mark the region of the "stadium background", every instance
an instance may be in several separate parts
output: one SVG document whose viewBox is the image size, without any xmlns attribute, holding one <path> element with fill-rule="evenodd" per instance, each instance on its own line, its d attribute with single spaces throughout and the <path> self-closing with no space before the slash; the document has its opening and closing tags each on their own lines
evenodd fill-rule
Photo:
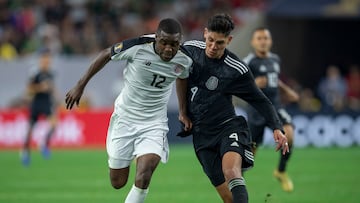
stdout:
<svg viewBox="0 0 360 203">
<path fill-rule="evenodd" d="M 312 90 L 315 96 L 309 99 L 314 102 L 305 104 L 306 108 L 300 104 L 287 104 L 288 110 L 294 115 L 296 148 L 289 170 L 296 184 L 294 194 L 284 194 L 275 180 L 270 177 L 278 154 L 273 152 L 271 134 L 267 131 L 264 149 L 257 156 L 256 167 L 246 176 L 251 202 L 301 203 L 305 202 L 328 203 L 346 202 L 355 203 L 360 199 L 357 187 L 360 177 L 358 172 L 360 168 L 360 118 L 359 109 L 344 108 L 337 111 L 322 108 L 316 91 L 319 81 L 325 74 L 327 65 L 333 64 L 338 65 L 343 76 L 349 72 L 349 66 L 360 63 L 360 53 L 358 49 L 360 42 L 360 0 L 303 0 L 299 1 L 285 0 L 144 0 L 105 1 L 97 0 L 0 0 L 0 192 L 0 202 L 12 203 L 29 202 L 114 202 L 124 198 L 131 184 L 121 192 L 112 189 L 108 181 L 106 154 L 104 148 L 107 124 L 115 97 L 121 89 L 123 64 L 111 62 L 89 84 L 79 109 L 71 111 L 60 108 L 60 121 L 52 144 L 55 148 L 52 160 L 43 160 L 38 152 L 34 152 L 32 165 L 28 168 L 22 168 L 18 154 L 27 126 L 27 99 L 24 95 L 28 78 L 36 67 L 38 51 L 46 47 L 54 52 L 53 68 L 55 72 L 60 101 L 63 105 L 64 95 L 86 69 L 92 58 L 99 50 L 125 38 L 153 32 L 160 18 L 173 17 L 180 19 L 185 31 L 185 39 L 202 39 L 202 31 L 208 17 L 215 12 L 229 12 L 237 22 L 233 41 L 229 48 L 242 58 L 251 50 L 249 44 L 251 30 L 264 25 L 271 29 L 274 42 L 273 51 L 282 57 L 282 78 L 302 95 L 305 90 Z M 171 157 L 169 164 L 160 166 L 153 180 L 148 202 L 220 202 L 218 197 L 202 172 L 190 146 L 191 138 L 179 139 L 174 134 L 179 130 L 176 97 L 173 93 L 168 106 L 169 110 Z M 34 131 L 34 149 L 44 134 L 48 124 L 41 122 Z M 243 113 L 244 102 L 235 100 L 239 114 Z"/>
<path fill-rule="evenodd" d="M 94 55 L 100 50 L 128 37 L 154 32 L 157 22 L 164 17 L 174 17 L 180 20 L 185 30 L 184 39 L 202 39 L 202 32 L 209 15 L 218 12 L 229 12 L 236 22 L 235 38 L 228 48 L 242 58 L 251 50 L 249 43 L 251 31 L 257 26 L 268 26 L 272 31 L 274 43 L 273 51 L 282 57 L 282 79 L 302 95 L 302 91 L 312 90 L 315 109 L 304 109 L 300 103 L 287 105 L 288 110 L 293 113 L 296 126 L 296 147 L 305 147 L 314 144 L 318 147 L 337 146 L 346 147 L 360 144 L 360 124 L 359 109 L 350 109 L 346 107 L 336 111 L 321 108 L 321 101 L 316 96 L 317 85 L 325 74 L 327 66 L 333 64 L 339 67 L 342 75 L 346 75 L 352 64 L 360 64 L 360 52 L 356 49 L 360 43 L 360 17 L 359 12 L 360 4 L 358 0 L 286 1 L 243 0 L 221 1 L 106 1 L 87 0 L 67 1 L 13 1 L 1 0 L 0 5 L 1 14 L 0 19 L 0 54 L 1 80 L 0 93 L 0 146 L 16 148 L 20 144 L 26 128 L 26 106 L 28 101 L 25 96 L 26 84 L 30 75 L 36 68 L 38 51 L 44 48 L 50 48 L 54 52 L 53 66 L 56 76 L 56 82 L 59 92 L 59 102 L 63 103 L 64 96 L 86 69 Z M 123 62 L 110 62 L 107 67 L 91 81 L 84 95 L 82 104 L 79 110 L 68 112 L 60 108 L 60 123 L 56 132 L 54 145 L 63 146 L 69 145 L 73 146 L 92 145 L 103 145 L 105 134 L 102 127 L 95 127 L 82 119 L 99 119 L 106 125 L 116 95 L 121 91 Z M 176 118 L 177 112 L 177 101 L 173 91 L 169 104 L 170 131 L 169 136 L 171 142 L 189 142 L 191 139 L 178 139 L 173 135 L 180 129 Z M 84 126 L 75 128 L 81 137 L 75 138 L 67 125 L 68 116 Z M 35 142 L 41 139 L 47 124 L 42 124 L 37 127 Z M 234 100 L 240 113 L 245 106 L 242 101 Z M 267 132 L 266 146 L 272 144 L 269 132 Z M 88 136 L 99 138 L 88 143 Z"/>
</svg>

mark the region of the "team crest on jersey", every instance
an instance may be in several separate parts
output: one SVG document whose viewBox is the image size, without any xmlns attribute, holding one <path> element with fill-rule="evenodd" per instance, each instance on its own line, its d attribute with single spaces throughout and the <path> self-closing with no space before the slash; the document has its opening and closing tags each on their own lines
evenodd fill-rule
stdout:
<svg viewBox="0 0 360 203">
<path fill-rule="evenodd" d="M 181 65 L 180 64 L 176 64 L 174 68 L 175 73 L 179 73 L 183 72 L 185 68 Z"/>
<path fill-rule="evenodd" d="M 123 47 L 123 43 L 122 42 L 117 44 L 114 46 L 114 52 L 116 53 L 120 53 Z"/>
<path fill-rule="evenodd" d="M 259 72 L 266 72 L 267 69 L 265 65 L 261 65 L 259 70 L 261 71 Z"/>
<path fill-rule="evenodd" d="M 206 82 L 205 84 L 208 89 L 211 90 L 215 90 L 217 88 L 219 80 L 215 76 L 211 76 Z"/>
</svg>

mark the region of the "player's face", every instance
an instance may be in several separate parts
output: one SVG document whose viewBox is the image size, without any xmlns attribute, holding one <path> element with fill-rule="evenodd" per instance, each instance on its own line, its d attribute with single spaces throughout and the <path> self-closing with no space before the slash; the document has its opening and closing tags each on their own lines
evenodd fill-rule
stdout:
<svg viewBox="0 0 360 203">
<path fill-rule="evenodd" d="M 222 33 L 212 32 L 205 28 L 204 35 L 206 46 L 205 52 L 208 58 L 216 58 L 218 59 L 222 57 L 225 49 L 232 39 L 232 35 L 226 36 Z"/>
<path fill-rule="evenodd" d="M 258 30 L 254 32 L 252 39 L 251 44 L 255 51 L 260 53 L 265 54 L 269 52 L 271 48 L 272 44 L 272 40 L 271 35 L 269 31 L 265 29 L 266 30 Z"/>
<path fill-rule="evenodd" d="M 44 54 L 40 57 L 39 61 L 40 59 L 39 63 L 41 64 L 39 64 L 41 69 L 44 70 L 48 70 L 51 64 L 51 56 L 48 54 Z"/>
<path fill-rule="evenodd" d="M 158 32 L 156 35 L 155 41 L 156 40 L 155 46 L 155 50 L 156 52 L 160 57 L 163 61 L 170 61 L 176 54 L 179 49 L 180 45 L 181 38 L 181 34 L 179 33 L 173 34 L 169 34 L 163 31 Z"/>
</svg>

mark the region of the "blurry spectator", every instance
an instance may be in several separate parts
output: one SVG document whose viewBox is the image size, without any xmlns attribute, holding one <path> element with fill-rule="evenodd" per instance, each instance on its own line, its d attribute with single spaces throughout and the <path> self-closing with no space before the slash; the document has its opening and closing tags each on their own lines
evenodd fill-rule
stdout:
<svg viewBox="0 0 360 203">
<path fill-rule="evenodd" d="M 15 32 L 14 29 L 8 26 L 3 30 L 1 31 L 0 36 L 0 60 L 12 60 L 16 58 L 18 54 L 16 49 L 12 42 L 12 40 Z"/>
<path fill-rule="evenodd" d="M 345 104 L 345 99 L 347 88 L 345 79 L 342 76 L 338 67 L 334 65 L 331 65 L 327 67 L 326 71 L 326 75 L 321 80 L 318 87 L 318 93 L 322 103 L 324 112 L 325 111 L 339 111 L 344 110 Z"/>
<path fill-rule="evenodd" d="M 44 24 L 40 26 L 38 32 L 40 39 L 40 45 L 38 48 L 38 50 L 44 50 L 42 49 L 50 50 L 51 54 L 55 55 L 60 53 L 61 49 L 61 43 L 59 37 L 59 27 L 53 24 Z"/>
<path fill-rule="evenodd" d="M 20 56 L 34 52 L 45 47 L 51 49 L 53 53 L 60 53 L 68 55 L 74 54 L 87 55 L 96 53 L 100 50 L 137 33 L 153 33 L 160 18 L 167 17 L 177 18 L 182 23 L 184 32 L 184 40 L 189 39 L 203 39 L 203 27 L 206 23 L 209 16 L 221 10 L 229 13 L 233 13 L 234 19 L 236 25 L 241 25 L 251 18 L 253 11 L 260 10 L 265 8 L 265 0 L 203 0 L 199 1 L 185 0 L 170 0 L 158 1 L 154 0 L 128 1 L 70 0 L 61 1 L 57 0 L 35 1 L 20 1 L 0 0 L 0 37 L 0 41 L 4 41 L 4 36 L 1 35 L 1 31 L 4 27 L 9 26 L 15 31 L 10 42 L 4 45 L 8 53 L 11 53 L 8 48 L 12 45 Z"/>
<path fill-rule="evenodd" d="M 346 94 L 348 102 L 348 107 L 352 110 L 359 111 L 360 109 L 360 69 L 358 65 L 351 65 L 349 69 L 348 75 L 346 76 L 347 88 L 347 94 Z"/>
<path fill-rule="evenodd" d="M 300 90 L 300 95 L 298 105 L 299 109 L 304 112 L 316 112 L 320 111 L 321 107 L 321 102 L 314 96 L 314 92 L 309 88 L 306 88 L 301 91 Z"/>
</svg>

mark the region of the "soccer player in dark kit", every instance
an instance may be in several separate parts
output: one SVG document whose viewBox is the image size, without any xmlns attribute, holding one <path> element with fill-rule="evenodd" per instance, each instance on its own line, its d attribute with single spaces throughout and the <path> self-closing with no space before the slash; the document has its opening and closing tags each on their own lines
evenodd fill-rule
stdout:
<svg viewBox="0 0 360 203">
<path fill-rule="evenodd" d="M 244 60 L 248 65 L 254 76 L 257 85 L 271 101 L 277 110 L 278 115 L 282 122 L 285 134 L 288 140 L 290 151 L 292 151 L 294 130 L 291 122 L 291 117 L 283 107 L 280 102 L 280 92 L 286 100 L 290 102 L 296 102 L 299 98 L 298 94 L 279 79 L 280 69 L 280 60 L 279 56 L 271 52 L 270 51 L 272 44 L 272 38 L 269 30 L 263 27 L 261 27 L 254 30 L 251 41 L 254 52 L 249 54 Z M 253 108 L 249 107 L 247 111 L 249 126 L 254 144 L 254 153 L 257 147 L 262 144 L 264 136 L 264 130 L 267 124 L 263 116 Z M 280 160 L 277 168 L 274 172 L 274 175 L 280 182 L 284 191 L 289 192 L 293 191 L 293 183 L 292 181 L 285 171 L 287 163 L 290 157 L 291 153 L 288 153 L 284 155 L 280 154 Z"/>
<path fill-rule="evenodd" d="M 50 128 L 46 134 L 43 143 L 40 143 L 40 149 L 43 157 L 47 159 L 50 158 L 50 141 L 52 136 L 54 132 L 57 121 L 56 116 L 56 91 L 54 83 L 54 75 L 51 69 L 51 65 L 52 57 L 49 49 L 45 49 L 47 50 L 42 50 L 39 60 L 39 69 L 33 77 L 31 77 L 29 84 L 28 91 L 32 98 L 29 110 L 30 110 L 29 126 L 21 153 L 21 161 L 24 166 L 29 166 L 31 160 L 30 151 L 30 147 L 32 134 L 34 127 L 38 120 L 41 115 L 45 116 L 47 120 L 50 125 Z"/>
<path fill-rule="evenodd" d="M 231 32 L 234 28 L 234 24 L 230 16 L 226 14 L 217 14 L 210 18 L 204 32 L 205 41 L 188 41 L 183 44 L 185 49 L 194 61 L 188 80 L 186 93 L 177 88 L 179 103 L 179 119 L 184 125 L 184 131 L 178 135 L 192 134 L 194 148 L 198 159 L 202 166 L 205 173 L 221 197 L 224 203 L 240 203 L 248 202 L 248 194 L 245 185 L 245 181 L 242 175 L 242 169 L 253 167 L 253 156 L 251 144 L 251 138 L 245 117 L 236 116 L 232 100 L 232 95 L 242 98 L 253 106 L 264 115 L 269 125 L 273 129 L 274 139 L 277 143 L 276 150 L 281 150 L 285 154 L 288 150 L 287 140 L 282 131 L 282 125 L 272 104 L 256 85 L 253 77 L 247 65 L 242 62 L 233 53 L 226 49 L 232 38 Z"/>
</svg>

